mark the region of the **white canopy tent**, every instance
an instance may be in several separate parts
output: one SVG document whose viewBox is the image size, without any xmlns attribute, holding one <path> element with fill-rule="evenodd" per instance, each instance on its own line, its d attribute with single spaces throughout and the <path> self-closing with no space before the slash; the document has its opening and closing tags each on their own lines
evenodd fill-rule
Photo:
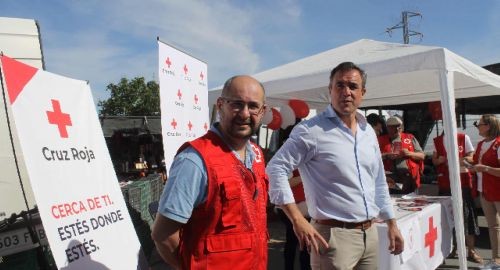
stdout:
<svg viewBox="0 0 500 270">
<path fill-rule="evenodd" d="M 381 106 L 391 104 L 407 104 L 440 100 L 441 81 L 440 76 L 441 71 L 452 72 L 454 76 L 455 98 L 463 98 L 483 96 L 500 95 L 500 77 L 490 72 L 445 48 L 428 46 L 380 42 L 372 40 L 364 39 L 311 56 L 274 68 L 252 75 L 263 83 L 266 89 L 267 103 L 275 107 L 293 98 L 303 100 L 313 109 L 323 110 L 330 101 L 328 91 L 329 76 L 331 69 L 341 62 L 350 61 L 359 65 L 368 72 L 367 92 L 362 105 L 366 107 Z M 213 105 L 220 94 L 221 87 L 210 90 L 209 97 L 209 105 Z"/>
<path fill-rule="evenodd" d="M 367 90 L 362 106 L 366 107 L 427 102 L 440 100 L 443 113 L 443 127 L 451 145 L 445 145 L 446 149 L 455 149 L 447 152 L 450 169 L 450 178 L 459 179 L 459 162 L 456 137 L 455 98 L 462 98 L 500 95 L 500 77 L 488 71 L 445 48 L 428 46 L 389 43 L 363 39 L 358 41 L 255 74 L 255 78 L 262 82 L 266 90 L 266 102 L 272 107 L 281 105 L 292 99 L 299 99 L 307 102 L 310 108 L 322 110 L 330 103 L 330 97 L 328 92 L 329 76 L 332 68 L 341 62 L 350 61 L 356 63 L 368 73 Z M 466 264 L 462 207 L 461 188 L 456 181 L 451 181 L 452 186 L 454 219 L 457 235 L 460 260 L 460 269 L 466 269 Z M 209 92 L 209 105 L 214 104 L 221 91 L 220 87 Z"/>
</svg>

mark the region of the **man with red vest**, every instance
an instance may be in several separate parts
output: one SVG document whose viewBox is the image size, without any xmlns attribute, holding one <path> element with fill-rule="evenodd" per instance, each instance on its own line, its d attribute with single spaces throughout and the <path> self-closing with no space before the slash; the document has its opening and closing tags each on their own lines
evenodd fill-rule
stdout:
<svg viewBox="0 0 500 270">
<path fill-rule="evenodd" d="M 398 116 L 391 116 L 386 122 L 388 134 L 384 135 L 378 137 L 380 149 L 381 152 L 385 171 L 393 172 L 393 177 L 397 182 L 401 182 L 403 184 L 401 193 L 404 194 L 415 192 L 420 185 L 420 176 L 425 156 L 418 142 L 412 134 L 402 132 L 403 128 L 403 122 Z"/>
<path fill-rule="evenodd" d="M 152 237 L 162 258 L 177 269 L 267 269 L 267 229 L 266 212 L 268 181 L 265 171 L 264 157 L 260 148 L 249 140 L 259 127 L 265 110 L 265 95 L 263 87 L 258 81 L 249 76 L 235 76 L 226 81 L 216 104 L 221 121 L 214 124 L 206 135 L 182 145 L 171 166 L 169 179 L 159 202 L 158 214 L 153 227 Z"/>
<path fill-rule="evenodd" d="M 460 172 L 460 179 L 463 203 L 463 213 L 465 233 L 465 241 L 468 252 L 467 255 L 469 260 L 482 264 L 483 260 L 479 254 L 475 250 L 475 235 L 479 235 L 479 227 L 473 197 L 473 188 L 472 175 L 468 168 L 467 169 L 462 160 L 467 159 L 472 159 L 474 152 L 474 148 L 470 140 L 469 136 L 463 133 L 457 133 L 458 153 L 461 161 Z M 438 184 L 439 196 L 451 196 L 450 180 L 447 159 L 447 154 L 444 141 L 444 133 L 434 138 L 434 142 L 435 150 L 433 154 L 432 160 L 437 169 L 438 175 Z M 450 257 L 456 257 L 456 243 L 455 234 L 453 234 L 454 238 L 454 247 Z"/>
</svg>

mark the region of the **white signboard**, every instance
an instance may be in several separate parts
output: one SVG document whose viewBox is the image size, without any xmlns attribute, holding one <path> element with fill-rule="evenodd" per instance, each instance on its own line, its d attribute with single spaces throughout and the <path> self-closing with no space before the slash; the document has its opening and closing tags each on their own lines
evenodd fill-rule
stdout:
<svg viewBox="0 0 500 270">
<path fill-rule="evenodd" d="M 176 49 L 158 40 L 159 48 L 159 73 L 161 108 L 161 119 L 164 151 L 165 163 L 168 170 L 178 149 L 184 142 L 192 140 L 205 134 L 209 128 L 209 121 L 207 75 L 207 64 Z"/>
<path fill-rule="evenodd" d="M 57 266 L 61 269 L 137 269 L 140 246 L 117 180 L 98 119 L 90 89 L 86 82 L 67 78 L 37 69 L 2 55 L 1 59 L 4 87 L 7 91 L 18 133 L 20 143 L 45 232 Z"/>
</svg>

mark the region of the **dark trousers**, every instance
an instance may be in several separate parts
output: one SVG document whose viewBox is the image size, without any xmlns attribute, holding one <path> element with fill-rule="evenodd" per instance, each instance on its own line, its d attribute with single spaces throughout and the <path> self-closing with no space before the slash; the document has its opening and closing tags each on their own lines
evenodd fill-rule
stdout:
<svg viewBox="0 0 500 270">
<path fill-rule="evenodd" d="M 284 254 L 285 270 L 294 270 L 294 264 L 297 248 L 300 248 L 298 240 L 293 229 L 293 225 L 290 221 L 286 215 L 282 210 L 278 208 L 277 210 L 281 221 L 283 222 L 286 228 L 286 240 L 284 248 Z M 310 263 L 310 257 L 308 252 L 305 248 L 299 252 L 299 262 L 301 270 L 311 270 Z M 307 219 L 310 221 L 310 218 Z"/>
</svg>

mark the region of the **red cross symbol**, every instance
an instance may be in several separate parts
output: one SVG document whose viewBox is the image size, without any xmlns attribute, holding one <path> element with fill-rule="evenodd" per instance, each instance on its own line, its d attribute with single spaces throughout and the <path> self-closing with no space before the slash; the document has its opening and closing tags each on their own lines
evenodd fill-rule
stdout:
<svg viewBox="0 0 500 270">
<path fill-rule="evenodd" d="M 433 224 L 433 216 L 429 217 L 429 230 L 425 235 L 425 247 L 429 246 L 430 248 L 429 257 L 433 257 L 434 256 L 435 246 L 435 242 L 437 239 L 437 227 L 434 227 Z"/>
<path fill-rule="evenodd" d="M 196 94 L 195 93 L 194 98 L 195 104 L 197 104 L 198 100 L 199 100 Z"/>
<path fill-rule="evenodd" d="M 171 123 L 170 123 L 173 128 L 176 129 L 177 123 L 175 120 L 175 119 L 174 117 Z"/>
<path fill-rule="evenodd" d="M 177 95 L 179 99 L 180 101 L 182 97 L 182 93 L 180 89 L 178 89 Z"/>
<path fill-rule="evenodd" d="M 204 79 L 204 75 L 203 72 L 200 72 L 200 77 L 202 81 Z"/>
<path fill-rule="evenodd" d="M 183 69 L 186 75 L 187 75 L 188 69 L 186 64 L 185 64 Z"/>
<path fill-rule="evenodd" d="M 260 151 L 258 147 L 252 144 L 251 146 L 255 154 L 256 154 L 255 159 L 256 163 L 258 163 L 262 162 L 262 156 Z"/>
<path fill-rule="evenodd" d="M 205 122 L 204 126 L 204 130 L 207 131 L 208 127 L 207 123 Z"/>
<path fill-rule="evenodd" d="M 191 130 L 193 125 L 192 124 L 190 120 L 188 123 L 188 128 L 190 132 Z"/>
<path fill-rule="evenodd" d="M 171 65 L 172 64 L 168 56 L 165 62 L 167 65 L 169 69 Z"/>
<path fill-rule="evenodd" d="M 57 100 L 51 99 L 52 105 L 54 111 L 46 111 L 47 116 L 50 124 L 54 124 L 58 126 L 59 133 L 61 138 L 68 138 L 67 126 L 72 126 L 70 115 L 66 113 L 62 113 L 59 100 Z"/>
</svg>

